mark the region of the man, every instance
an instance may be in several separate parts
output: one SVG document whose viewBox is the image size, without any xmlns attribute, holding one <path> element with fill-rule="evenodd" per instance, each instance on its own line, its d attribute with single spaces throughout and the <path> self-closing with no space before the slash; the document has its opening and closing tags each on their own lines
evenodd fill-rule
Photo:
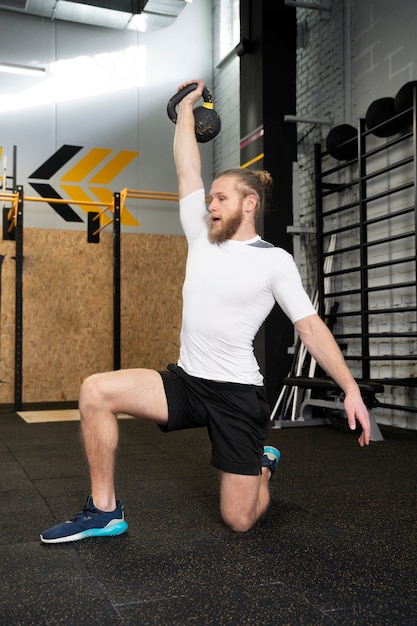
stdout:
<svg viewBox="0 0 417 626">
<path fill-rule="evenodd" d="M 114 482 L 115 454 L 118 442 L 117 412 L 156 422 L 163 431 L 206 426 L 212 445 L 211 463 L 220 473 L 220 512 L 225 523 L 236 532 L 249 531 L 269 505 L 269 482 L 276 468 L 280 454 L 276 448 L 264 445 L 268 434 L 270 413 L 265 397 L 262 378 L 253 350 L 254 336 L 276 301 L 292 320 L 303 342 L 311 354 L 345 392 L 345 408 L 350 428 L 355 429 L 357 419 L 363 428 L 358 441 L 361 446 L 369 445 L 370 427 L 368 413 L 358 388 L 330 331 L 317 314 L 302 286 L 299 273 L 290 254 L 263 241 L 256 233 L 256 220 L 263 208 L 266 191 L 273 181 L 268 173 L 239 169 L 221 173 L 212 183 L 207 210 L 201 171 L 200 153 L 195 135 L 193 105 L 202 98 L 203 82 L 198 79 L 196 88 L 179 102 L 174 142 L 174 154 L 179 186 L 181 222 L 188 242 L 187 269 L 183 292 L 183 314 L 180 355 L 177 365 L 170 364 L 164 372 L 142 369 L 119 370 L 90 376 L 82 385 L 79 401 L 81 428 L 91 478 L 91 493 L 83 510 L 68 520 L 43 532 L 40 539 L 46 543 L 74 541 L 89 537 L 119 535 L 127 530 L 122 503 L 116 500 Z"/>
</svg>

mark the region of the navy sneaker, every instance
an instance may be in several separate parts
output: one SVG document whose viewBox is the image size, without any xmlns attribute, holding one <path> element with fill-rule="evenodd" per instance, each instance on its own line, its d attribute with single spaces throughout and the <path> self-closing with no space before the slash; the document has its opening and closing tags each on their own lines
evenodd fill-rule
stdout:
<svg viewBox="0 0 417 626">
<path fill-rule="evenodd" d="M 262 459 L 262 467 L 268 467 L 271 473 L 270 480 L 274 474 L 280 459 L 280 454 L 279 450 L 272 446 L 264 446 L 264 453 Z"/>
<path fill-rule="evenodd" d="M 118 500 L 116 502 L 116 509 L 111 512 L 105 512 L 98 509 L 94 506 L 92 496 L 88 496 L 86 504 L 82 511 L 67 520 L 48 529 L 41 534 L 40 538 L 43 543 L 58 543 L 76 541 L 92 537 L 102 537 L 118 535 L 123 533 L 127 530 L 128 526 L 124 518 L 123 503 Z"/>
</svg>

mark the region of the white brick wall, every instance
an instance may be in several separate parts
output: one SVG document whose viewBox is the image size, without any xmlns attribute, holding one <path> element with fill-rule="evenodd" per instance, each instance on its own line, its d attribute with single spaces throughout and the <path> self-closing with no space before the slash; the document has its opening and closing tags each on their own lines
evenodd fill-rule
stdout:
<svg viewBox="0 0 417 626">
<path fill-rule="evenodd" d="M 220 37 L 230 34 L 234 30 L 231 21 L 233 17 L 233 5 L 235 0 L 213 0 L 213 22 L 214 78 L 215 108 L 221 116 L 222 128 L 221 132 L 215 140 L 215 153 L 214 168 L 215 174 L 223 170 L 240 167 L 240 61 L 238 56 L 232 51 L 237 42 L 230 38 L 230 53 L 225 57 L 221 56 Z"/>
<path fill-rule="evenodd" d="M 306 118 L 324 118 L 328 117 L 338 123 L 343 122 L 344 106 L 343 84 L 344 78 L 342 71 L 343 65 L 343 0 L 335 0 L 332 4 L 331 15 L 317 10 L 297 9 L 297 22 L 304 31 L 304 46 L 297 49 L 297 115 Z M 329 126 L 307 123 L 297 123 L 297 131 L 299 144 L 298 159 L 300 174 L 299 202 L 300 206 L 300 222 L 307 226 L 315 226 L 315 196 L 313 151 L 315 143 L 323 141 L 329 130 Z M 301 243 L 301 256 L 297 259 L 307 290 L 312 294 L 316 281 L 315 236 L 303 236 Z"/>
<path fill-rule="evenodd" d="M 416 31 L 417 19 L 417 3 L 413 0 L 386 0 L 382 2 L 375 0 L 364 2 L 353 0 L 352 5 L 353 41 L 354 57 L 353 61 L 354 69 L 356 96 L 356 111 L 358 116 L 364 116 L 370 103 L 377 98 L 395 95 L 398 89 L 405 83 L 416 78 L 416 69 L 417 58 L 416 53 L 417 35 Z"/>
</svg>

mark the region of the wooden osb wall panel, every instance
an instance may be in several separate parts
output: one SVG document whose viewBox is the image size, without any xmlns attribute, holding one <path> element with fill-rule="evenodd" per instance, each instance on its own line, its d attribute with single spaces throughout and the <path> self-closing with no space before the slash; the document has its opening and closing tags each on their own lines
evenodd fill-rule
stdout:
<svg viewBox="0 0 417 626">
<path fill-rule="evenodd" d="M 91 373 L 113 369 L 113 237 L 111 232 L 101 232 L 100 244 L 87 244 L 85 232 L 27 229 L 24 233 L 23 297 L 23 403 L 77 401 L 81 381 Z M 163 368 L 170 361 L 177 359 L 181 318 L 181 292 L 185 266 L 186 247 L 184 238 L 177 236 L 122 234 L 121 255 L 122 367 L 142 367 Z M 15 287 L 14 242 L 1 242 L 1 253 L 4 257 L 2 270 L 0 372 L 0 403 L 14 403 L 14 342 L 15 322 L 14 309 Z"/>
<path fill-rule="evenodd" d="M 0 331 L 0 403 L 10 404 L 14 402 L 14 360 L 15 344 L 14 340 L 15 316 L 15 270 L 16 266 L 13 257 L 15 253 L 15 243 L 12 241 L 4 241 L 0 240 L 0 257 L 2 261 L 0 279 L 0 307 L 1 311 L 0 322 L 1 326 Z"/>
<path fill-rule="evenodd" d="M 112 240 L 110 232 L 103 235 L 99 245 L 87 244 L 85 232 L 50 230 L 27 229 L 24 234 L 23 293 L 23 403 L 77 400 L 81 381 L 92 372 L 112 368 Z"/>
<path fill-rule="evenodd" d="M 169 362 L 178 360 L 182 302 L 182 285 L 185 273 L 186 245 L 185 238 L 180 236 L 154 235 L 142 235 L 138 236 L 127 234 L 122 237 L 121 263 L 122 269 L 121 308 L 122 346 L 122 367 L 148 367 L 154 369 L 164 369 Z"/>
</svg>

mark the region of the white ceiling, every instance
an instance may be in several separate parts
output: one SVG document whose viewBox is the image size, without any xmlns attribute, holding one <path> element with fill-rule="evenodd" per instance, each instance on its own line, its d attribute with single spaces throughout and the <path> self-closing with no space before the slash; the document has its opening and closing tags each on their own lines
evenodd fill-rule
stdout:
<svg viewBox="0 0 417 626">
<path fill-rule="evenodd" d="M 193 0 L 0 0 L 0 11 L 5 10 L 23 14 L 38 16 L 52 20 L 61 20 L 122 30 L 129 29 L 138 30 L 143 32 L 160 29 L 172 24 L 179 15 L 186 4 Z"/>
</svg>

